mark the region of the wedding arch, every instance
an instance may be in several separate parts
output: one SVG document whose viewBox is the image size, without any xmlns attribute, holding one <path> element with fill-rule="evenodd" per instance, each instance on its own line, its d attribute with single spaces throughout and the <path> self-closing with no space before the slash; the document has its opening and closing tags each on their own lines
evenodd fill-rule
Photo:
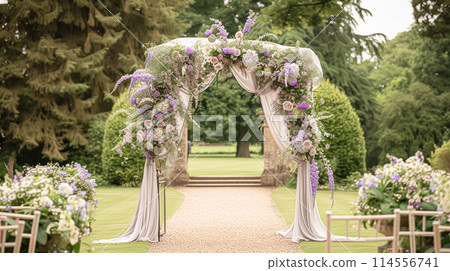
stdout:
<svg viewBox="0 0 450 271">
<path fill-rule="evenodd" d="M 146 158 L 139 200 L 135 215 L 129 228 L 123 235 L 115 239 L 95 241 L 95 243 L 118 243 L 140 241 L 159 242 L 159 212 L 158 177 L 166 177 L 172 162 L 179 156 L 178 144 L 187 120 L 192 119 L 191 111 L 196 107 L 199 95 L 216 79 L 222 81 L 233 76 L 244 90 L 260 96 L 266 122 L 277 145 L 283 152 L 282 162 L 298 170 L 295 215 L 294 221 L 288 230 L 275 233 L 298 242 L 302 240 L 325 241 L 327 230 L 320 218 L 315 200 L 318 182 L 317 158 L 324 159 L 333 197 L 334 184 L 333 173 L 324 153 L 329 146 L 326 142 L 327 135 L 321 120 L 330 117 L 317 110 L 324 101 L 314 101 L 314 90 L 320 85 L 322 78 L 322 71 L 319 60 L 313 51 L 307 48 L 285 46 L 262 40 L 271 34 L 266 34 L 255 40 L 247 40 L 246 37 L 255 19 L 255 14 L 251 13 L 244 28 L 235 34 L 235 39 L 227 39 L 228 33 L 220 21 L 212 19 L 214 23 L 205 33 L 206 38 L 179 38 L 147 50 L 145 67 L 121 78 L 113 91 L 126 79 L 131 81 L 128 89 L 131 107 L 122 111 L 128 114 L 126 128 L 122 130 L 122 139 L 114 149 L 122 155 L 122 148 L 131 148 L 142 151 Z"/>
</svg>

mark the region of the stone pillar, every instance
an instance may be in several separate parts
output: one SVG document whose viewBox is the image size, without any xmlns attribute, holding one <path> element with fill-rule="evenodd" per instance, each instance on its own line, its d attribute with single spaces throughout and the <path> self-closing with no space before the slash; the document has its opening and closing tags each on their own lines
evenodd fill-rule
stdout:
<svg viewBox="0 0 450 271">
<path fill-rule="evenodd" d="M 260 116 L 263 120 L 264 150 L 264 170 L 261 176 L 261 181 L 262 185 L 273 186 L 279 185 L 281 181 L 283 183 L 288 180 L 289 176 L 289 172 L 286 166 L 280 164 L 281 158 L 282 158 L 280 149 L 278 147 L 271 133 L 269 128 L 263 111 L 258 112 Z"/>
<path fill-rule="evenodd" d="M 174 162 L 172 169 L 169 175 L 169 180 L 167 180 L 167 184 L 172 181 L 171 185 L 187 185 L 189 181 L 189 176 L 187 168 L 188 162 L 188 150 L 187 143 L 188 131 L 188 127 L 186 123 L 179 145 L 179 149 L 181 149 L 182 154 L 178 156 Z"/>
</svg>

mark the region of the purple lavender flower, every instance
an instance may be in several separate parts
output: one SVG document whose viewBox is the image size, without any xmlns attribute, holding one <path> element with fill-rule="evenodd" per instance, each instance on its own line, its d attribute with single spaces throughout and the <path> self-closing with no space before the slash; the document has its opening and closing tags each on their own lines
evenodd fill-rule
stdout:
<svg viewBox="0 0 450 271">
<path fill-rule="evenodd" d="M 264 56 L 268 57 L 269 56 L 269 52 L 267 50 L 264 52 Z"/>
<path fill-rule="evenodd" d="M 151 155 L 146 155 L 146 159 L 152 159 L 154 157 Z"/>
<path fill-rule="evenodd" d="M 223 53 L 226 54 L 232 55 L 234 52 L 234 50 L 233 49 L 228 47 L 224 47 L 222 50 Z"/>
<path fill-rule="evenodd" d="M 83 197 L 88 193 L 85 191 L 80 191 L 80 195 Z"/>
<path fill-rule="evenodd" d="M 369 187 L 373 187 L 376 186 L 376 183 L 372 181 L 369 183 Z"/>
<path fill-rule="evenodd" d="M 364 182 L 358 180 L 354 180 L 355 184 L 362 187 L 363 185 L 364 187 Z"/>
<path fill-rule="evenodd" d="M 168 108 L 168 112 L 171 113 L 172 113 L 174 109 L 172 108 Z"/>
<path fill-rule="evenodd" d="M 130 102 L 131 105 L 136 105 L 137 99 L 136 97 L 131 97 Z"/>
<path fill-rule="evenodd" d="M 396 173 L 391 176 L 392 182 L 397 182 L 400 178 L 399 174 L 397 173 Z"/>
<path fill-rule="evenodd" d="M 249 33 L 252 26 L 256 19 L 256 14 L 251 10 L 249 10 L 249 15 L 242 31 L 244 35 Z"/>
<path fill-rule="evenodd" d="M 392 155 L 389 156 L 390 163 L 394 165 L 395 164 L 397 163 L 398 159 L 398 158 Z"/>
<path fill-rule="evenodd" d="M 310 106 L 311 105 L 307 104 L 304 100 L 302 103 L 298 103 L 297 106 L 299 109 L 307 110 Z"/>
<path fill-rule="evenodd" d="M 163 114 L 161 113 L 159 113 L 154 116 L 157 118 L 159 118 L 163 116 Z"/>
<path fill-rule="evenodd" d="M 213 33 L 213 29 L 212 28 L 205 31 L 205 36 L 207 36 L 207 37 L 211 35 Z"/>
<path fill-rule="evenodd" d="M 293 87 L 297 85 L 297 80 L 292 80 L 294 81 L 290 81 L 289 84 L 289 85 Z"/>
<path fill-rule="evenodd" d="M 153 94 L 154 97 L 159 97 L 160 96 L 160 92 L 159 91 L 155 91 Z"/>
<path fill-rule="evenodd" d="M 273 89 L 277 89 L 279 87 L 277 85 L 273 85 L 272 87 Z"/>
<path fill-rule="evenodd" d="M 189 47 L 187 47 L 185 52 L 187 53 L 185 54 L 191 54 L 195 51 L 191 48 Z"/>
<path fill-rule="evenodd" d="M 311 161 L 310 168 L 310 175 L 312 191 L 313 198 L 315 198 L 316 197 L 317 189 L 319 181 L 319 173 L 317 164 L 314 159 Z"/>
<path fill-rule="evenodd" d="M 74 184 L 70 184 L 70 187 L 75 191 L 79 190 L 78 189 Z"/>
</svg>

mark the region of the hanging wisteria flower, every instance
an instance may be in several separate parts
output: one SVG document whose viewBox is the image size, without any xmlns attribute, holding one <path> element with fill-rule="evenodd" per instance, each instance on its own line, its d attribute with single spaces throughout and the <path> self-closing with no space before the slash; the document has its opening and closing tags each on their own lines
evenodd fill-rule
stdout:
<svg viewBox="0 0 450 271">
<path fill-rule="evenodd" d="M 312 191 L 312 195 L 314 199 L 315 199 L 319 182 L 319 172 L 317 164 L 314 159 L 313 159 L 310 164 L 310 175 Z"/>
</svg>

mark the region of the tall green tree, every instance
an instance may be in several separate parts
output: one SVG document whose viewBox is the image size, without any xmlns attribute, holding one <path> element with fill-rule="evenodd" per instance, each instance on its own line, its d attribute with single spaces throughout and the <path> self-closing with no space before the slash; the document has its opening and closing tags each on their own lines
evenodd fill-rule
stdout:
<svg viewBox="0 0 450 271">
<path fill-rule="evenodd" d="M 450 0 L 412 0 L 413 12 L 415 19 L 417 25 L 418 25 L 420 33 L 425 36 L 434 38 L 438 38 L 450 32 Z"/>
<path fill-rule="evenodd" d="M 171 0 L 162 2 L 155 0 L 141 0 L 105 1 L 105 7 L 100 1 L 90 0 L 17 0 L 0 6 L 0 24 L 2 28 L 0 35 L 0 134 L 1 152 L 10 154 L 32 150 L 32 155 L 19 156 L 23 162 L 35 163 L 40 161 L 42 157 L 53 160 L 66 160 L 69 149 L 88 145 L 86 134 L 90 119 L 99 112 L 109 111 L 113 103 L 113 97 L 108 95 L 117 79 L 122 75 L 142 67 L 145 49 L 133 36 L 126 32 L 116 18 L 133 31 L 134 35 L 144 42 L 158 42 L 162 39 L 173 38 L 182 33 L 186 26 L 176 22 L 173 18 L 189 4 L 190 0 Z M 112 16 L 107 10 L 108 8 L 116 17 Z"/>
</svg>

